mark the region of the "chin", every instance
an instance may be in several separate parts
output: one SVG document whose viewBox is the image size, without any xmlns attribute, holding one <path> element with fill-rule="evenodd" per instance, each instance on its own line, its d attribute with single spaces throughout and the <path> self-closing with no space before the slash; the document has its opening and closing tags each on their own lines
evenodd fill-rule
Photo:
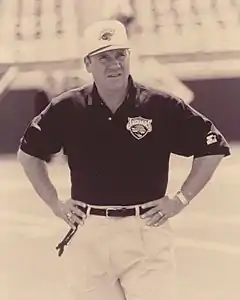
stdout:
<svg viewBox="0 0 240 300">
<path fill-rule="evenodd" d="M 109 87 L 109 89 L 114 89 L 112 90 L 117 89 L 121 89 L 119 88 L 123 89 L 125 86 L 124 82 L 115 82 L 113 83 L 112 83 L 108 85 Z"/>
<path fill-rule="evenodd" d="M 108 88 L 114 90 L 114 89 L 118 89 L 122 88 L 121 89 L 125 88 L 126 85 L 124 80 L 123 79 L 123 78 L 119 79 L 115 79 L 117 80 L 113 79 L 114 80 L 110 79 L 110 81 L 108 78 L 107 83 Z"/>
</svg>

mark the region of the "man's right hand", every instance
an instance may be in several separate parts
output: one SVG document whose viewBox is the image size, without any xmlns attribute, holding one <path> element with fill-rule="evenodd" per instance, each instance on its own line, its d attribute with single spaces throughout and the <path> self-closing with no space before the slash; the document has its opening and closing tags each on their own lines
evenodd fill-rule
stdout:
<svg viewBox="0 0 240 300">
<path fill-rule="evenodd" d="M 58 217 L 64 220 L 70 227 L 74 229 L 76 228 L 76 224 L 79 225 L 83 225 L 86 217 L 86 214 L 80 210 L 77 206 L 82 206 L 83 208 L 86 207 L 86 204 L 81 202 L 82 201 L 78 201 L 71 199 L 70 199 L 65 202 L 59 200 L 53 207 L 51 207 L 54 214 Z"/>
</svg>

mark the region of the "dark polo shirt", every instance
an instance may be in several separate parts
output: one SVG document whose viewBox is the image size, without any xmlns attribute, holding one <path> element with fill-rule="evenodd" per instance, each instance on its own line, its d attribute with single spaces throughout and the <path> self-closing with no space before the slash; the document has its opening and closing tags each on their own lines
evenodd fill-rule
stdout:
<svg viewBox="0 0 240 300">
<path fill-rule="evenodd" d="M 29 124 L 22 139 L 20 147 L 23 151 L 33 156 L 44 160 L 51 155 L 63 149 L 68 158 L 71 177 L 71 195 L 73 199 L 80 200 L 93 205 L 130 205 L 144 203 L 164 196 L 167 188 L 169 168 L 169 159 L 171 153 L 187 157 L 199 157 L 209 155 L 222 154 L 226 156 L 230 155 L 229 146 L 224 138 L 211 121 L 180 100 L 170 95 L 149 89 L 133 81 L 130 76 L 128 93 L 124 102 L 113 115 L 110 110 L 104 103 L 98 93 L 95 85 L 73 90 L 66 92 L 52 100 L 49 106 Z"/>
</svg>

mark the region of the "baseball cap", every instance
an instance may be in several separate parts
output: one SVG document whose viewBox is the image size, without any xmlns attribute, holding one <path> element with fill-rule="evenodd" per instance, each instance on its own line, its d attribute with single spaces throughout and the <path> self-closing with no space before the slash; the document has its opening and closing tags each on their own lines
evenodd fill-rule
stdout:
<svg viewBox="0 0 240 300">
<path fill-rule="evenodd" d="M 84 57 L 88 55 L 94 55 L 106 51 L 117 49 L 126 49 L 130 48 L 130 47 L 125 27 L 122 23 L 116 20 L 106 20 L 100 21 L 95 23 L 90 26 L 84 31 L 82 47 L 83 47 L 83 55 Z"/>
</svg>

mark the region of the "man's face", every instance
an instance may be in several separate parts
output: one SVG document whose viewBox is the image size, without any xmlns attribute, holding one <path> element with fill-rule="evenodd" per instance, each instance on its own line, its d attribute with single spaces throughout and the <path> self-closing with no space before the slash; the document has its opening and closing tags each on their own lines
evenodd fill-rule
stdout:
<svg viewBox="0 0 240 300">
<path fill-rule="evenodd" d="M 129 51 L 126 49 L 117 49 L 103 52 L 95 55 L 90 56 L 90 59 L 85 60 L 87 71 L 92 74 L 93 78 L 97 85 L 110 90 L 119 89 L 125 87 L 128 81 L 129 73 Z"/>
</svg>

